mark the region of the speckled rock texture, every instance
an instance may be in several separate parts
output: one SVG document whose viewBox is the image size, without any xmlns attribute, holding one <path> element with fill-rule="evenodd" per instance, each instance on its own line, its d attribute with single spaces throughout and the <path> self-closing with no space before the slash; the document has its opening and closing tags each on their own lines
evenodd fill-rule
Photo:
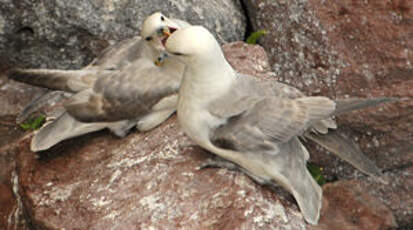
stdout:
<svg viewBox="0 0 413 230">
<path fill-rule="evenodd" d="M 344 181 L 326 184 L 323 189 L 323 195 L 324 195 L 321 220 L 317 226 L 311 226 L 307 229 L 314 230 L 330 230 L 334 229 L 345 230 L 375 230 L 395 228 L 397 225 L 394 217 L 387 207 L 378 200 L 369 195 L 368 196 L 367 187 L 363 186 L 359 181 L 354 180 L 348 181 L 344 180 Z"/>
<path fill-rule="evenodd" d="M 276 79 L 294 85 L 310 95 L 325 95 L 332 98 L 389 96 L 401 98 L 400 102 L 363 110 L 339 117 L 338 123 L 343 133 L 358 143 L 366 154 L 378 164 L 391 179 L 390 186 L 371 186 L 369 192 L 375 196 L 380 193 L 383 200 L 393 211 L 396 215 L 399 225 L 413 228 L 413 174 L 413 57 L 412 53 L 413 47 L 413 1 L 398 0 L 394 1 L 381 0 L 369 1 L 335 0 L 331 1 L 317 0 L 243 0 L 251 22 L 252 30 L 265 29 L 269 32 L 258 41 L 268 53 L 270 60 L 270 65 Z M 335 180 L 345 178 L 361 178 L 358 172 L 315 146 L 309 145 L 312 150 L 312 160 L 323 166 L 328 180 Z"/>
<path fill-rule="evenodd" d="M 259 186 L 242 173 L 225 169 L 197 169 L 211 155 L 197 147 L 181 132 L 174 116 L 157 129 L 146 133 L 133 132 L 123 139 L 118 139 L 107 131 L 87 135 L 63 142 L 48 151 L 36 154 L 30 152 L 29 143 L 32 132 L 18 133 L 8 143 L 0 146 L 0 168 L 1 178 L 0 203 L 5 205 L 0 206 L 0 225 L 8 229 L 205 229 L 309 229 L 297 207 L 293 198 L 284 189 Z M 344 223 L 355 229 L 387 229 L 394 225 L 394 217 L 387 207 L 396 204 L 392 209 L 402 204 L 391 201 L 387 204 L 389 194 L 399 202 L 404 202 L 404 196 L 398 196 L 407 190 L 392 182 L 391 191 L 398 189 L 399 193 L 389 193 L 388 187 L 366 178 L 362 177 L 353 181 L 328 184 L 324 187 L 324 204 L 318 229 L 324 229 Z M 269 72 L 268 59 L 263 47 L 237 42 L 224 45 L 223 50 L 231 65 L 240 72 L 257 75 L 262 78 L 270 79 L 275 74 Z M 403 203 L 405 212 L 410 207 L 408 203 Z M 401 176 L 397 183 L 407 180 Z M 343 167 L 344 163 L 339 162 L 339 167 Z M 383 220 L 378 220 L 376 216 L 381 216 Z M 14 124 L 11 119 L 7 124 Z M 333 215 L 340 218 L 329 218 Z M 317 149 L 309 149 L 311 153 Z M 352 219 L 346 219 L 348 214 Z"/>
<path fill-rule="evenodd" d="M 0 104 L 0 116 L 10 115 L 14 115 L 18 114 L 25 105 L 32 100 L 37 97 L 43 94 L 46 90 L 36 87 L 31 87 L 27 85 L 8 79 L 5 75 L 0 73 L 0 99 L 1 97 Z"/>
<path fill-rule="evenodd" d="M 207 1 L 191 0 L 186 1 L 178 0 L 69 0 L 34 1 L 30 0 L 0 0 L 0 70 L 9 67 L 18 66 L 22 67 L 72 69 L 84 66 L 105 47 L 113 43 L 138 34 L 143 19 L 152 13 L 158 11 L 162 11 L 167 15 L 189 21 L 194 24 L 202 24 L 214 32 L 221 42 L 226 42 L 242 40 L 245 34 L 246 22 L 239 0 L 211 0 Z"/>
<path fill-rule="evenodd" d="M 306 229 L 306 224 L 293 199 L 287 192 L 279 188 L 268 188 L 259 186 L 242 173 L 223 169 L 209 169 L 199 170 L 198 168 L 210 155 L 194 145 L 180 130 L 174 116 L 159 128 L 147 133 L 132 133 L 125 138 L 119 139 L 105 131 L 92 134 L 66 141 L 45 152 L 36 155 L 29 150 L 30 132 L 11 141 L 4 147 L 10 162 L 14 162 L 4 174 L 4 189 L 1 193 L 0 202 L 7 204 L 6 208 L 0 208 L 1 217 L 0 222 L 7 229 L 31 228 L 42 229 L 157 229 L 166 227 L 170 229 L 253 229 L 268 229 L 272 228 L 289 229 Z M 225 52 L 235 57 L 229 58 L 234 67 L 250 65 L 249 73 L 265 73 L 268 69 L 268 63 L 264 50 L 258 46 L 250 46 L 242 43 L 224 45 Z M 250 59 L 241 53 L 249 51 L 252 57 L 259 57 L 259 61 Z"/>
</svg>

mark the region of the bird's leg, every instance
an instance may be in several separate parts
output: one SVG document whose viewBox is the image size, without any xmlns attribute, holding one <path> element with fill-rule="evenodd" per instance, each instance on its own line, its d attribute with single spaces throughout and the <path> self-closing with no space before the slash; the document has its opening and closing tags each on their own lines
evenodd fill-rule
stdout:
<svg viewBox="0 0 413 230">
<path fill-rule="evenodd" d="M 154 63 L 155 63 L 155 65 L 159 67 L 163 66 L 164 59 L 168 57 L 167 53 L 165 52 L 161 52 L 159 56 L 157 58 Z"/>
<path fill-rule="evenodd" d="M 223 158 L 218 156 L 214 156 L 213 158 L 209 158 L 198 167 L 198 169 L 213 168 L 225 168 L 231 170 L 238 170 L 240 167 L 234 163 Z"/>
<path fill-rule="evenodd" d="M 259 184 L 262 185 L 273 185 L 275 184 L 270 181 L 264 180 L 261 178 L 251 173 L 240 166 L 219 156 L 214 156 L 213 158 L 209 158 L 198 167 L 199 171 L 200 170 L 207 168 L 223 168 L 234 171 L 236 170 L 244 173 Z"/>
</svg>

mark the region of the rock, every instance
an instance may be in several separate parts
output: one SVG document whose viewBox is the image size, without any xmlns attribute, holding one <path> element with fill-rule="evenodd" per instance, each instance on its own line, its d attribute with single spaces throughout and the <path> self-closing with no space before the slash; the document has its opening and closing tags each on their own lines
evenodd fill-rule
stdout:
<svg viewBox="0 0 413 230">
<path fill-rule="evenodd" d="M 366 187 L 362 186 L 359 181 L 341 181 L 334 183 L 326 184 L 323 188 L 323 196 L 324 194 L 323 205 L 320 220 L 318 226 L 309 226 L 309 230 L 327 230 L 331 229 L 352 230 L 373 230 L 388 229 L 397 227 L 395 218 L 389 209 L 376 198 L 369 195 Z"/>
<path fill-rule="evenodd" d="M 170 0 L 159 0 L 147 2 L 137 1 L 116 1 L 110 0 L 88 1 L 78 0 L 68 1 L 62 0 L 40 1 L 16 1 L 6 0 L 0 6 L 0 71 L 5 68 L 17 65 L 21 67 L 44 68 L 75 69 L 85 65 L 105 47 L 111 44 L 138 34 L 143 19 L 155 11 L 162 11 L 167 15 L 189 21 L 195 24 L 201 24 L 207 27 L 215 33 L 221 42 L 243 40 L 246 28 L 246 22 L 239 0 L 184 1 Z"/>
<path fill-rule="evenodd" d="M 260 77 L 264 79 L 269 77 L 271 75 L 269 66 L 267 53 L 265 51 L 261 46 L 257 45 L 250 45 L 240 41 L 226 44 L 222 46 L 223 51 L 231 66 L 236 69 L 240 73 L 247 74 Z"/>
<path fill-rule="evenodd" d="M 146 133 L 133 133 L 122 139 L 118 139 L 107 131 L 98 132 L 62 142 L 48 151 L 37 154 L 30 152 L 29 145 L 31 134 L 27 133 L 22 138 L 18 137 L 0 149 L 0 153 L 7 152 L 7 158 L 0 158 L 0 168 L 7 163 L 16 161 L 1 174 L 4 179 L 0 201 L 6 206 L 0 206 L 1 224 L 5 223 L 6 228 L 13 229 L 15 225 L 23 229 L 30 223 L 30 227 L 36 229 L 92 229 L 113 228 L 128 229 L 137 227 L 146 229 L 167 226 L 171 228 L 212 229 L 267 229 L 271 228 L 288 229 L 304 229 L 312 227 L 306 224 L 293 199 L 285 190 L 279 188 L 271 189 L 256 184 L 242 173 L 223 169 L 197 169 L 210 155 L 194 145 L 180 130 L 174 116 L 157 129 Z M 354 206 L 363 209 L 368 215 L 351 215 L 353 219 L 360 220 L 360 226 L 392 226 L 391 215 L 385 205 L 403 221 L 411 217 L 411 187 L 409 183 L 412 174 L 402 169 L 385 172 L 392 182 L 387 187 L 362 176 L 350 183 L 328 185 L 324 187 L 325 200 L 320 226 L 335 226 L 336 222 L 322 219 L 330 207 L 340 207 L 336 214 L 341 217 Z M 238 43 L 224 45 L 224 50 L 231 64 L 240 72 L 258 75 L 262 77 L 275 75 L 267 72 L 268 66 L 267 57 L 262 47 Z M 340 206 L 340 198 L 344 193 L 352 206 Z M 377 221 L 376 215 L 386 217 L 383 222 Z M 336 160 L 338 167 L 343 167 L 343 163 Z M 353 177 L 356 170 L 350 167 Z M 311 155 L 317 149 L 310 148 Z M 337 176 L 344 177 L 339 170 Z M 405 226 L 409 223 L 398 221 Z M 8 94 L 16 93 L 11 90 Z"/>
<path fill-rule="evenodd" d="M 303 218 L 294 203 L 273 192 L 254 183 L 242 173 L 220 169 L 197 170 L 198 166 L 209 156 L 199 148 L 191 146 L 191 142 L 179 131 L 175 116 L 157 129 L 143 134 L 133 133 L 122 139 L 115 138 L 107 132 L 101 132 L 64 142 L 51 150 L 43 153 L 38 160 L 28 149 L 28 139 L 22 142 L 18 162 L 19 190 L 31 221 L 35 228 L 46 229 L 132 229 L 139 228 L 144 229 L 168 227 L 173 228 L 210 229 L 261 228 L 294 226 L 294 229 L 305 229 Z"/>
<path fill-rule="evenodd" d="M 279 188 L 271 189 L 258 185 L 242 173 L 223 169 L 196 169 L 211 155 L 197 147 L 181 132 L 174 116 L 158 128 L 146 133 L 133 132 L 123 139 L 116 138 L 107 131 L 98 132 L 62 142 L 50 150 L 36 154 L 29 151 L 30 134 L 18 140 L 10 154 L 16 162 L 16 166 L 12 170 L 13 177 L 6 180 L 18 182 L 13 188 L 18 197 L 13 200 L 12 211 L 16 208 L 21 201 L 26 220 L 36 229 L 100 229 L 104 228 L 129 229 L 139 228 L 146 229 L 163 227 L 201 229 L 231 229 L 238 228 L 251 229 L 255 228 L 306 229 L 305 222 L 292 197 L 284 190 Z M 260 72 L 268 66 L 265 53 L 261 47 L 237 43 L 225 45 L 224 49 L 232 56 L 229 61 L 236 67 L 243 65 L 241 71 L 250 72 Z M 0 208 L 0 213 L 4 212 L 6 216 L 13 216 L 14 212 Z M 255 63 L 250 70 L 245 68 L 246 63 Z M 248 50 L 248 56 L 243 55 L 241 50 Z M 11 224 L 7 223 L 6 228 L 13 228 Z M 249 60 L 259 56 L 261 60 Z"/>
<path fill-rule="evenodd" d="M 413 1 L 357 1 L 345 0 L 341 1 L 305 0 L 278 1 L 266 0 L 243 0 L 253 30 L 266 29 L 269 33 L 258 40 L 268 53 L 270 60 L 270 65 L 276 79 L 294 85 L 310 95 L 325 95 L 333 98 L 358 97 L 377 97 L 384 96 L 402 98 L 399 102 L 357 111 L 338 117 L 338 124 L 343 134 L 356 141 L 369 158 L 376 162 L 378 166 L 386 172 L 394 172 L 389 174 L 391 180 L 400 175 L 409 174 L 408 170 L 413 169 L 413 56 L 411 52 L 413 45 L 411 37 L 413 33 Z M 361 174 L 320 148 L 308 144 L 311 154 L 311 160 L 322 166 L 329 180 L 357 178 L 364 180 Z M 404 206 L 395 215 L 400 226 L 411 224 L 412 209 Z M 403 193 L 399 202 L 410 203 L 411 197 Z M 403 175 L 401 184 L 409 184 L 409 179 Z M 388 202 L 389 206 L 399 206 Z"/>
<path fill-rule="evenodd" d="M 22 203 L 18 191 L 18 177 L 16 171 L 16 163 L 15 159 L 18 154 L 16 146 L 19 142 L 18 140 L 23 136 L 23 132 L 14 125 L 15 116 L 0 116 L 0 227 L 3 229 L 20 229 L 24 230 L 29 229 L 25 218 L 24 217 Z"/>
<path fill-rule="evenodd" d="M 32 101 L 33 99 L 38 97 L 43 94 L 47 90 L 36 87 L 33 87 L 8 79 L 4 74 L 0 73 L 0 109 L 1 107 L 0 113 L 0 117 L 8 115 L 15 115 L 19 113 L 25 105 Z"/>
</svg>

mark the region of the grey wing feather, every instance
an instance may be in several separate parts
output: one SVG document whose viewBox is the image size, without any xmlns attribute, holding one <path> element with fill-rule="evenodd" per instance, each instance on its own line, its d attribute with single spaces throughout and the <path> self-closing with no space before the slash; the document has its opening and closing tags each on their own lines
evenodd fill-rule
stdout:
<svg viewBox="0 0 413 230">
<path fill-rule="evenodd" d="M 315 181 L 309 172 L 306 167 L 306 161 L 301 156 L 305 155 L 305 148 L 296 137 L 280 146 L 281 155 L 274 156 L 275 160 L 270 161 L 276 164 L 272 167 L 273 171 L 274 179 L 292 193 L 297 202 L 300 209 L 306 221 L 312 224 L 317 224 L 320 215 L 320 211 L 322 204 L 322 190 L 318 184 Z"/>
<path fill-rule="evenodd" d="M 46 150 L 64 140 L 83 135 L 89 133 L 98 131 L 107 128 L 111 130 L 114 134 L 122 138 L 129 130 L 135 126 L 137 121 L 133 119 L 131 120 L 123 120 L 115 122 L 108 122 L 86 123 L 80 122 L 75 119 L 67 113 L 63 113 L 62 115 L 55 120 L 47 124 L 38 131 L 35 134 L 31 141 L 31 150 L 35 152 L 40 151 Z"/>
<path fill-rule="evenodd" d="M 87 88 L 92 87 L 98 76 L 103 75 L 111 74 L 113 71 L 101 71 L 97 69 L 69 70 L 38 69 L 20 69 L 16 68 L 18 69 L 13 69 L 8 72 L 8 76 L 12 79 L 21 82 L 36 86 L 42 87 L 55 90 L 59 90 L 69 92 L 78 92 Z"/>
<path fill-rule="evenodd" d="M 67 70 L 45 69 L 22 69 L 16 68 L 11 70 L 7 73 L 10 78 L 20 82 L 41 87 L 69 92 L 77 92 L 92 87 L 98 77 L 105 75 L 112 74 L 112 70 L 118 70 L 143 56 L 147 55 L 154 59 L 156 55 L 150 48 L 144 45 L 140 37 L 136 37 L 118 43 L 105 49 L 94 61 L 82 70 Z"/>
<path fill-rule="evenodd" d="M 318 134 L 311 132 L 306 132 L 303 136 L 317 143 L 333 153 L 342 159 L 346 161 L 362 172 L 366 174 L 374 177 L 381 176 L 380 169 L 371 160 L 366 157 L 357 145 L 346 138 L 339 134 L 335 131 L 330 131 L 326 134 Z"/>
<path fill-rule="evenodd" d="M 250 159 L 253 166 L 249 167 L 248 163 L 244 164 L 242 171 L 246 172 L 251 178 L 262 184 L 280 184 L 286 189 L 292 193 L 298 204 L 306 220 L 312 224 L 316 224 L 319 218 L 322 198 L 322 191 L 320 187 L 314 180 L 306 168 L 306 162 L 308 159 L 308 152 L 295 136 L 287 142 L 278 144 L 260 140 L 261 136 L 254 136 L 254 132 L 247 133 L 243 138 L 237 134 L 243 134 L 237 132 L 234 136 L 228 135 L 221 135 L 218 131 L 214 133 L 214 144 L 222 148 L 234 150 L 242 154 L 253 155 L 243 157 Z M 266 175 L 262 175 L 254 170 L 248 171 L 247 168 L 253 169 L 257 167 L 266 171 Z M 245 141 L 250 143 L 246 145 Z"/>
<path fill-rule="evenodd" d="M 94 124 L 82 123 L 76 120 L 66 113 L 64 113 L 57 119 L 43 127 L 38 131 L 32 139 L 31 144 L 31 150 L 35 152 L 40 151 L 46 150 L 60 142 L 67 139 L 82 135 L 88 133 L 106 128 L 108 126 L 105 124 Z"/>
<path fill-rule="evenodd" d="M 113 121 L 136 118 L 145 115 L 151 111 L 153 106 L 165 97 L 172 95 L 177 93 L 179 88 L 184 66 L 170 59 L 166 59 L 163 67 L 158 67 L 154 65 L 153 60 L 149 59 L 139 59 L 116 74 L 99 78 L 92 91 L 84 92 L 72 98 L 65 106 L 67 112 L 80 121 L 85 122 L 90 122 Z"/>
<path fill-rule="evenodd" d="M 121 41 L 115 44 L 108 47 L 101 52 L 86 68 L 87 69 L 93 68 L 97 68 L 101 70 L 119 70 L 145 55 L 143 51 L 143 40 L 138 36 L 132 38 Z"/>
<path fill-rule="evenodd" d="M 214 115 L 223 118 L 230 117 L 239 114 L 253 106 L 257 102 L 265 98 L 270 97 L 286 98 L 293 99 L 302 97 L 305 95 L 294 87 L 272 80 L 261 80 L 249 75 L 241 74 L 237 73 L 237 80 L 235 84 L 226 95 L 211 103 L 209 110 Z"/>
<path fill-rule="evenodd" d="M 374 106 L 381 104 L 382 103 L 399 101 L 398 100 L 397 98 L 387 97 L 380 97 L 378 98 L 356 98 L 340 99 L 336 100 L 337 108 L 332 115 L 338 115 L 346 113 L 351 111 Z"/>
<path fill-rule="evenodd" d="M 274 97 L 265 97 L 264 96 L 254 98 L 256 101 L 244 99 L 238 103 L 226 105 L 226 109 L 225 113 L 233 116 L 228 120 L 226 124 L 218 128 L 219 132 L 223 135 L 227 133 L 230 135 L 247 135 L 244 133 L 254 133 L 253 136 L 262 136 L 261 139 L 273 142 L 285 142 L 289 140 L 293 137 L 301 134 L 312 124 L 324 118 L 326 114 L 330 114 L 335 108 L 335 103 L 329 99 L 324 97 L 306 97 L 294 99 Z M 230 114 L 231 109 L 238 113 Z M 241 109 L 236 107 L 242 105 Z M 252 104 L 247 104 L 247 102 Z"/>
</svg>

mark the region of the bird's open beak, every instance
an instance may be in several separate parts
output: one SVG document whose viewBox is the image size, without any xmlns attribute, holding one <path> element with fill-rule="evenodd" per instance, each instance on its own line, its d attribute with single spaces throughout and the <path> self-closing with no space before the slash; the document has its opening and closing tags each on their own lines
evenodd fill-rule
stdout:
<svg viewBox="0 0 413 230">
<path fill-rule="evenodd" d="M 169 27 L 163 27 L 162 30 L 162 34 L 167 37 L 169 37 L 171 35 L 171 31 L 170 31 Z"/>
<path fill-rule="evenodd" d="M 162 40 L 162 44 L 165 46 L 167 40 L 171 34 L 177 30 L 176 28 L 170 27 L 164 26 L 166 27 L 163 27 L 161 31 L 162 35 L 164 35 L 164 38 Z"/>
</svg>

